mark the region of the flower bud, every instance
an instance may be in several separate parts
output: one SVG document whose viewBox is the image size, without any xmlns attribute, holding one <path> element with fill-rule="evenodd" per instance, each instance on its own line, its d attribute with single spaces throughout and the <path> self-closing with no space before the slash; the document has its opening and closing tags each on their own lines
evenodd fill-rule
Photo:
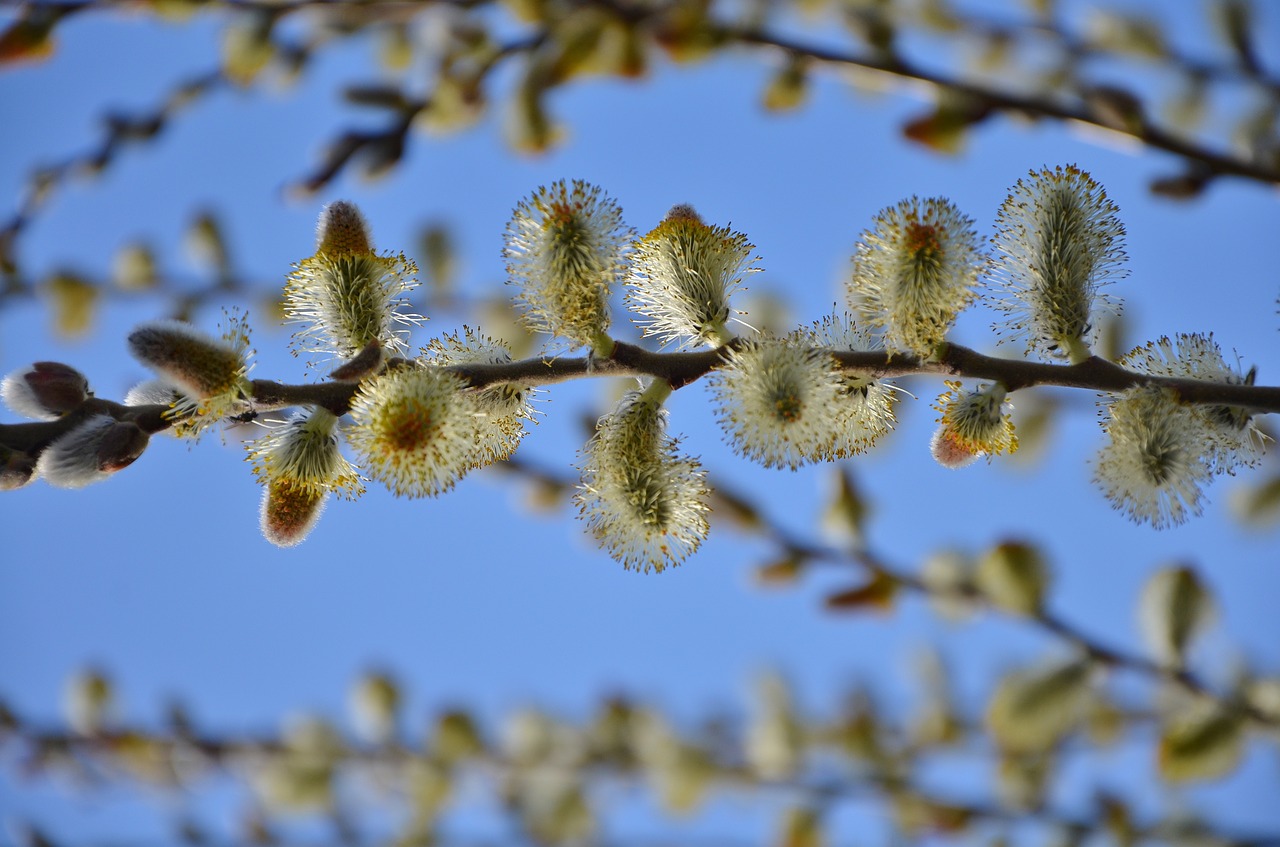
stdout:
<svg viewBox="0 0 1280 847">
<path fill-rule="evenodd" d="M 264 537 L 277 547 L 290 547 L 301 543 L 315 526 L 323 510 L 327 492 L 300 483 L 292 479 L 282 478 L 268 480 L 260 510 L 260 527 Z"/>
<path fill-rule="evenodd" d="M 477 468 L 511 457 L 526 433 L 521 420 L 535 420 L 531 398 L 537 389 L 513 383 L 498 383 L 470 393 L 478 411 L 473 419 Z M 485 336 L 465 325 L 461 334 L 456 333 L 432 340 L 424 352 L 430 355 L 432 364 L 440 366 L 476 364 L 508 364 L 512 358 L 506 343 Z"/>
<path fill-rule="evenodd" d="M 1178 403 L 1171 391 L 1153 386 L 1130 388 L 1110 405 L 1101 424 L 1111 439 L 1096 457 L 1094 479 L 1115 507 L 1127 512 L 1132 520 L 1161 529 L 1183 523 L 1190 515 L 1202 512 L 1202 486 L 1211 479 L 1211 471 L 1206 461 L 1208 439 L 1203 421 L 1189 408 Z"/>
<path fill-rule="evenodd" d="M 893 385 L 880 380 L 858 373 L 839 373 L 840 388 L 838 403 L 830 411 L 837 434 L 832 450 L 832 459 L 844 458 L 864 452 L 895 426 Z M 836 352 L 867 352 L 884 349 L 872 337 L 865 326 L 855 324 L 848 314 L 834 314 L 815 323 L 811 329 L 799 333 L 797 337 L 801 342 Z"/>
<path fill-rule="evenodd" d="M 409 312 L 405 295 L 416 287 L 416 265 L 402 254 L 379 256 L 373 251 L 369 229 L 361 213 L 351 202 L 339 201 L 326 206 L 319 219 L 317 253 L 297 264 L 286 285 L 284 311 L 289 321 L 305 325 L 294 337 L 295 353 L 329 353 L 345 360 L 357 356 L 374 344 L 393 353 L 406 350 L 408 330 L 396 328 L 420 325 L 424 318 Z"/>
<path fill-rule="evenodd" d="M 974 299 L 973 288 L 987 261 L 979 247 L 974 223 L 945 198 L 911 198 L 879 212 L 873 229 L 865 231 L 856 247 L 853 272 L 848 291 L 850 306 L 861 313 L 870 324 L 883 330 L 886 346 L 927 358 L 933 354 L 960 311 Z"/>
<path fill-rule="evenodd" d="M 55 362 L 37 362 L 26 367 L 17 369 L 6 376 L 0 384 L 0 397 L 14 412 L 36 420 L 52 420 L 75 409 L 91 394 L 86 377 L 70 366 Z"/>
<path fill-rule="evenodd" d="M 389 372 L 363 383 L 352 404 L 351 413 L 354 423 L 347 436 L 362 465 L 373 478 L 383 482 L 395 495 L 411 497 L 435 496 L 452 488 L 459 478 L 477 463 L 478 455 L 475 437 L 476 403 L 457 377 L 436 367 L 410 366 Z"/>
<path fill-rule="evenodd" d="M 519 301 L 523 310 L 523 319 L 531 329 L 568 339 L 573 347 L 606 345 L 609 320 L 608 302 L 613 285 L 625 267 L 624 252 L 634 232 L 623 223 L 619 206 L 598 188 L 577 179 L 568 185 L 563 180 L 541 188 L 518 204 L 506 229 L 504 254 L 511 283 L 520 286 Z"/>
<path fill-rule="evenodd" d="M 1253 385 L 1256 377 L 1256 368 L 1244 373 L 1227 363 L 1211 334 L 1180 334 L 1171 338 L 1165 337 L 1131 351 L 1122 358 L 1121 364 L 1140 373 L 1163 377 L 1195 379 L 1226 385 Z M 1202 421 L 1207 439 L 1205 461 L 1214 473 L 1231 473 L 1240 466 L 1257 464 L 1264 452 L 1267 437 L 1258 427 L 1250 410 L 1244 407 L 1196 404 L 1188 409 Z"/>
<path fill-rule="evenodd" d="M 627 394 L 610 413 L 598 421 L 596 433 L 583 451 L 582 482 L 577 498 L 581 516 L 608 553 L 629 569 L 660 572 L 672 565 L 678 565 L 698 548 L 708 533 L 705 473 L 696 460 L 677 454 L 677 441 L 667 436 L 661 400 L 662 387 Z"/>
<path fill-rule="evenodd" d="M 297 416 L 249 446 L 247 460 L 254 463 L 253 472 L 266 487 L 260 513 L 261 529 L 266 539 L 280 547 L 293 546 L 301 542 L 315 525 L 323 509 L 325 499 L 331 491 L 351 498 L 363 491 L 357 471 L 341 456 L 334 433 L 338 418 L 329 411 L 317 407 L 308 414 Z"/>
<path fill-rule="evenodd" d="M 768 467 L 797 467 L 806 463 L 825 460 L 831 455 L 839 435 L 833 409 L 840 408 L 844 384 L 828 356 L 794 340 L 760 338 L 729 351 L 725 364 L 712 374 L 712 385 L 717 401 L 721 427 L 740 453 Z"/>
<path fill-rule="evenodd" d="M 1109 299 L 1098 290 L 1123 275 L 1125 229 L 1118 219 L 1118 209 L 1091 176 L 1073 165 L 1034 172 L 1014 185 L 997 215 L 994 247 L 998 254 L 995 278 L 1007 294 L 994 305 L 1009 314 L 1007 333 L 1011 338 L 1027 337 L 1027 352 L 1035 350 L 1050 358 L 1067 358 L 1075 364 L 1089 357 L 1089 346 L 1098 327 L 1100 313 L 1115 311 Z"/>
<path fill-rule="evenodd" d="M 995 455 L 1017 452 L 1017 442 L 1004 387 L 998 384 L 983 386 L 965 393 L 958 381 L 946 381 L 949 391 L 940 396 L 933 407 L 943 414 L 938 420 L 940 426 L 935 432 L 930 445 L 932 456 L 944 467 L 956 469 L 969 465 L 985 454 L 989 459 Z"/>
<path fill-rule="evenodd" d="M 186 396 L 174 406 L 174 417 L 189 418 L 189 429 L 193 435 L 230 413 L 242 403 L 248 393 L 247 362 L 249 339 L 247 322 L 242 314 L 229 312 L 221 340 L 212 339 L 185 322 L 169 320 L 151 322 L 138 327 L 128 337 L 129 348 L 134 357 L 179 389 Z"/>
<path fill-rule="evenodd" d="M 739 286 L 745 274 L 759 271 L 751 254 L 754 247 L 745 236 L 726 228 L 706 225 L 690 205 L 677 205 L 671 209 L 662 223 L 635 244 L 628 284 L 628 301 L 634 311 L 649 318 L 638 322 L 645 336 L 656 336 L 665 344 L 678 340 L 682 346 L 691 347 L 701 344 L 719 348 L 733 337 L 726 327 L 732 312 L 729 297 Z"/>
</svg>

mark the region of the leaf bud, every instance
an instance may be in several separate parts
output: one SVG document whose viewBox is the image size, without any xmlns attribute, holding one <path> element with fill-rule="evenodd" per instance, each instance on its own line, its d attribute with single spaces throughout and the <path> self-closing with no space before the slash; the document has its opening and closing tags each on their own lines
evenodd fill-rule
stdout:
<svg viewBox="0 0 1280 847">
<path fill-rule="evenodd" d="M 59 437 L 41 453 L 37 466 L 40 476 L 56 487 L 78 488 L 104 480 L 111 474 L 131 464 L 145 448 L 148 437 L 135 423 L 117 421 L 109 415 L 94 415 Z"/>
<path fill-rule="evenodd" d="M 24 452 L 0 449 L 0 491 L 15 490 L 24 486 L 35 480 L 37 476 L 37 464 L 36 459 Z"/>
<path fill-rule="evenodd" d="M 36 420 L 52 420 L 75 409 L 91 394 L 86 377 L 70 366 L 55 362 L 36 362 L 28 366 L 16 370 L 7 375 L 0 384 L 0 397 L 14 412 Z"/>
</svg>

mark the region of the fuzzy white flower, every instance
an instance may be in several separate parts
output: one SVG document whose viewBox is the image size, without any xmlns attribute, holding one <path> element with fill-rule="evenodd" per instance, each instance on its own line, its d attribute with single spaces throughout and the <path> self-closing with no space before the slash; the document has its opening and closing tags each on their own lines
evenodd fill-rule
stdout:
<svg viewBox="0 0 1280 847">
<path fill-rule="evenodd" d="M 246 316 L 240 312 L 227 312 L 220 341 L 213 339 L 184 322 L 169 320 L 150 322 L 140 326 L 127 337 L 130 351 L 136 358 L 178 389 L 182 396 L 173 406 L 172 414 L 177 422 L 175 430 L 184 435 L 197 436 L 206 428 L 223 418 L 247 407 L 247 399 L 251 392 L 248 378 L 249 332 Z"/>
<path fill-rule="evenodd" d="M 996 326 L 1010 338 L 1026 337 L 1028 353 L 1034 350 L 1049 358 L 1067 358 L 1074 364 L 1087 358 L 1101 313 L 1117 311 L 1117 306 L 1098 289 L 1125 275 L 1124 228 L 1118 218 L 1118 209 L 1098 183 L 1074 165 L 1032 172 L 1014 185 L 997 215 L 994 245 L 997 254 L 995 280 L 1006 294 L 992 305 L 1010 314 L 1006 326 Z"/>
<path fill-rule="evenodd" d="M 631 262 L 627 299 L 632 309 L 649 320 L 638 322 L 645 336 L 657 336 L 664 345 L 677 340 L 684 348 L 705 344 L 714 347 L 722 346 L 732 337 L 726 327 L 732 313 L 729 297 L 740 285 L 745 274 L 759 271 L 751 254 L 754 247 L 745 236 L 728 228 L 706 225 L 690 205 L 677 205 L 671 209 L 663 221 L 635 244 Z"/>
<path fill-rule="evenodd" d="M 1178 334 L 1172 339 L 1165 337 L 1129 352 L 1121 361 L 1123 365 L 1139 372 L 1153 376 L 1196 379 L 1226 385 L 1253 385 L 1256 375 L 1255 368 L 1244 374 L 1227 364 L 1212 334 Z M 1202 419 L 1209 437 L 1208 451 L 1204 459 L 1215 473 L 1233 473 L 1236 467 L 1256 465 L 1265 451 L 1266 436 L 1259 430 L 1250 411 L 1242 407 L 1197 404 L 1190 408 Z"/>
<path fill-rule="evenodd" d="M 348 440 L 369 475 L 385 484 L 395 495 L 411 497 L 435 496 L 448 490 L 476 463 L 475 425 L 476 406 L 458 378 L 436 367 L 407 366 L 365 381 L 353 400 L 351 413 L 355 425 L 347 432 Z"/>
<path fill-rule="evenodd" d="M 606 333 L 610 322 L 608 304 L 612 287 L 625 269 L 625 250 L 634 232 L 623 223 L 620 207 L 597 187 L 576 179 L 570 184 L 560 181 L 539 189 L 518 204 L 506 229 L 504 254 L 511 283 L 520 286 L 518 300 L 523 310 L 523 319 L 531 329 L 568 339 L 574 347 L 609 345 Z"/>
<path fill-rule="evenodd" d="M 478 467 L 511 457 L 526 433 L 522 421 L 535 421 L 535 413 L 530 401 L 537 390 L 533 387 L 501 382 L 471 393 L 476 406 L 475 429 L 476 460 Z M 471 327 L 464 326 L 461 334 L 456 333 L 432 340 L 423 352 L 429 356 L 432 364 L 440 366 L 476 364 L 507 364 L 513 360 L 505 342 L 486 337 Z"/>
<path fill-rule="evenodd" d="M 841 373 L 839 379 L 842 387 L 840 401 L 831 411 L 836 437 L 832 447 L 832 458 L 838 459 L 864 452 L 878 439 L 894 427 L 896 420 L 893 408 L 896 401 L 896 395 L 892 385 L 874 377 L 855 373 Z M 827 316 L 796 336 L 797 341 L 836 352 L 869 352 L 882 349 L 865 326 L 855 324 L 850 315 L 845 313 Z"/>
<path fill-rule="evenodd" d="M 319 217 L 317 253 L 296 265 L 285 286 L 284 311 L 288 321 L 304 325 L 295 336 L 292 345 L 296 353 L 326 353 L 345 360 L 353 357 L 375 342 L 384 350 L 395 353 L 405 351 L 408 328 L 422 323 L 423 317 L 408 312 L 405 295 L 417 286 L 415 265 L 402 254 L 379 256 L 374 252 L 367 224 L 358 209 L 350 202 L 338 201 L 326 207 Z"/>
<path fill-rule="evenodd" d="M 711 374 L 711 384 L 717 403 L 721 426 L 738 452 L 768 467 L 788 467 L 794 469 L 805 463 L 827 460 L 833 453 L 839 434 L 834 413 L 845 401 L 843 380 L 829 356 L 795 340 L 759 338 L 730 351 L 724 364 Z"/>
<path fill-rule="evenodd" d="M 335 431 L 338 418 L 326 409 L 316 408 L 307 414 L 297 415 L 248 446 L 248 460 L 253 462 L 253 471 L 265 488 L 260 511 L 261 530 L 269 542 L 282 547 L 293 546 L 304 540 L 318 520 L 330 492 L 351 498 L 363 492 L 358 473 L 340 454 Z"/>
<path fill-rule="evenodd" d="M 882 329 L 887 346 L 927 358 L 933 354 L 960 311 L 974 299 L 973 289 L 987 261 L 980 249 L 973 222 L 945 198 L 910 198 L 877 214 L 874 228 L 864 232 L 856 247 L 853 271 L 848 290 L 849 305 L 873 326 Z"/>
<path fill-rule="evenodd" d="M 965 467 L 985 455 L 989 461 L 992 456 L 1016 452 L 1018 444 L 1010 414 L 1011 405 L 1006 399 L 1006 390 L 998 384 L 982 386 L 972 391 L 965 391 L 959 381 L 946 381 L 949 390 L 941 395 L 933 406 L 940 414 L 939 425 L 932 438 L 930 447 L 932 455 L 939 464 L 952 469 Z"/>
<path fill-rule="evenodd" d="M 592 533 L 610 554 L 628 569 L 660 572 L 669 566 L 678 565 L 698 548 L 708 533 L 705 473 L 696 460 L 677 453 L 677 441 L 667 436 L 659 391 L 629 392 L 612 411 L 599 420 L 596 433 L 583 451 L 582 482 L 575 500 Z"/>
<path fill-rule="evenodd" d="M 1203 422 L 1191 409 L 1178 403 L 1172 391 L 1152 386 L 1130 388 L 1109 406 L 1103 425 L 1111 440 L 1100 452 L 1095 463 L 1095 480 L 1117 508 L 1127 512 L 1135 522 L 1152 524 L 1157 529 L 1178 525 L 1201 512 L 1201 486 L 1209 481 L 1212 472 L 1203 457 L 1209 442 Z"/>
</svg>

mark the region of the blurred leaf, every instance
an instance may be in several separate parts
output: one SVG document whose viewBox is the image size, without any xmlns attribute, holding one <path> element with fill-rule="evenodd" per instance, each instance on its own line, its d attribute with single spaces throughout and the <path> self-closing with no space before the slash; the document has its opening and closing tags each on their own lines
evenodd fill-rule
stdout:
<svg viewBox="0 0 1280 847">
<path fill-rule="evenodd" d="M 900 585 L 896 581 L 883 572 L 875 572 L 864 585 L 831 594 L 826 597 L 824 604 L 827 609 L 840 611 L 857 610 L 868 608 L 882 612 L 891 611 Z"/>
<path fill-rule="evenodd" d="M 972 582 L 973 563 L 970 557 L 958 550 L 943 549 L 928 557 L 921 570 L 920 578 L 929 595 L 930 604 L 940 616 L 952 621 L 960 621 L 972 615 L 979 607 L 972 593 L 974 589 Z"/>
<path fill-rule="evenodd" d="M 1258 528 L 1272 527 L 1280 522 L 1280 473 L 1258 481 L 1239 485 L 1232 493 L 1230 504 L 1237 518 L 1248 525 Z"/>
<path fill-rule="evenodd" d="M 964 737 L 964 727 L 956 709 L 949 670 L 937 650 L 931 650 L 921 656 L 916 665 L 924 686 L 924 706 L 911 722 L 911 737 L 914 744 L 929 747 L 939 747 L 959 742 Z"/>
<path fill-rule="evenodd" d="M 148 245 L 137 243 L 124 245 L 116 254 L 113 260 L 112 276 L 117 286 L 128 291 L 139 291 L 153 288 L 157 283 L 156 265 L 154 253 Z"/>
<path fill-rule="evenodd" d="M 80 735 L 95 735 L 107 728 L 113 721 L 116 707 L 114 686 L 106 674 L 99 669 L 90 667 L 74 673 L 64 685 L 63 710 L 66 721 Z"/>
<path fill-rule="evenodd" d="M 792 55 L 781 69 L 777 71 L 770 80 L 763 93 L 762 104 L 766 110 L 778 112 L 794 110 L 803 105 L 808 95 L 808 85 L 807 60 L 801 55 Z"/>
<path fill-rule="evenodd" d="M 425 272 L 425 281 L 434 297 L 448 297 L 454 287 L 459 263 L 457 246 L 451 229 L 444 222 L 436 222 L 425 227 L 421 230 L 418 240 L 422 266 Z"/>
<path fill-rule="evenodd" d="M 185 239 L 186 248 L 195 262 L 215 270 L 221 278 L 230 273 L 229 255 L 221 224 L 217 217 L 210 211 L 205 210 L 198 213 L 186 230 Z"/>
<path fill-rule="evenodd" d="M 1154 18 L 1137 15 L 1128 15 L 1109 10 L 1094 10 L 1088 24 L 1089 36 L 1094 48 L 1102 51 L 1128 54 L 1144 58 L 1162 58 L 1168 54 L 1167 40 L 1160 22 Z"/>
<path fill-rule="evenodd" d="M 222 48 L 223 68 L 225 76 L 236 85 L 248 86 L 270 62 L 277 52 L 271 38 L 276 16 L 269 11 L 255 10 L 235 17 L 226 27 L 223 33 Z"/>
<path fill-rule="evenodd" d="M 1034 752 L 1048 750 L 1075 728 L 1086 713 L 1086 707 L 1091 696 L 1091 666 L 1087 661 L 1077 660 L 1055 666 L 1019 671 L 1008 675 L 1000 683 L 988 706 L 986 717 L 988 727 L 1001 747 L 1011 751 Z"/>
<path fill-rule="evenodd" d="M 1187 75 L 1172 98 L 1165 105 L 1162 109 L 1166 123 L 1186 134 L 1192 133 L 1204 123 L 1208 108 L 1208 97 L 1209 89 L 1207 77 L 1200 72 Z"/>
<path fill-rule="evenodd" d="M 1180 174 L 1152 179 L 1149 190 L 1155 195 L 1174 200 L 1188 200 L 1197 198 L 1202 194 L 1212 178 L 1212 174 L 1192 171 L 1188 171 Z"/>
<path fill-rule="evenodd" d="M 83 334 L 91 328 L 100 294 L 98 288 L 80 276 L 70 272 L 60 272 L 47 279 L 41 288 L 51 302 L 55 331 L 65 337 L 75 337 Z"/>
<path fill-rule="evenodd" d="M 853 35 L 871 49 L 882 54 L 892 54 L 897 32 L 891 17 L 892 13 L 891 3 L 877 2 L 866 2 L 847 5 L 843 10 L 843 19 L 846 26 Z"/>
<path fill-rule="evenodd" d="M 1245 736 L 1242 718 L 1236 714 L 1224 712 L 1215 706 L 1200 704 L 1188 713 L 1180 714 L 1169 721 L 1163 729 L 1158 750 L 1158 767 L 1162 778 L 1175 782 L 1207 780 L 1219 778 L 1230 773 L 1236 768 L 1243 753 Z"/>
<path fill-rule="evenodd" d="M 1081 95 L 1085 108 L 1101 125 L 1124 133 L 1139 134 L 1144 126 L 1144 110 L 1141 99 L 1131 91 L 1117 86 L 1105 85 L 1097 85 L 1082 89 Z"/>
<path fill-rule="evenodd" d="M 1213 616 L 1213 601 L 1194 569 L 1186 566 L 1164 568 L 1151 576 L 1145 584 L 1139 600 L 1138 617 L 1144 638 L 1157 660 L 1167 665 L 1182 666 L 1190 642 L 1207 627 Z"/>
<path fill-rule="evenodd" d="M 984 102 L 953 102 L 949 99 L 943 102 L 933 111 L 908 122 L 902 129 L 904 137 L 941 153 L 950 154 L 959 153 L 963 148 L 969 128 L 987 119 L 992 113 L 990 106 Z"/>
<path fill-rule="evenodd" d="M 414 44 L 410 34 L 409 27 L 402 24 L 396 23 L 383 26 L 379 32 L 378 57 L 383 68 L 393 72 L 402 72 L 408 69 L 414 57 Z"/>
<path fill-rule="evenodd" d="M 1021 809 L 1034 809 L 1042 806 L 1051 780 L 1055 773 L 1056 759 L 1050 752 L 1034 753 L 1006 753 L 1000 757 L 997 770 L 997 787 L 1000 797 L 1008 804 Z"/>
<path fill-rule="evenodd" d="M 767 587 L 779 587 L 793 584 L 797 582 L 805 566 L 805 560 L 801 557 L 794 555 L 788 555 L 778 560 L 761 566 L 754 571 L 754 580 L 757 584 Z"/>
<path fill-rule="evenodd" d="M 455 764 L 481 755 L 484 751 L 484 745 L 475 721 L 470 713 L 460 708 L 443 712 L 437 721 L 432 741 L 432 751 L 438 760 L 447 764 Z"/>
<path fill-rule="evenodd" d="M 444 75 L 437 80 L 424 107 L 415 118 L 415 124 L 424 131 L 434 134 L 445 134 L 460 131 L 475 125 L 483 115 L 486 103 L 483 91 L 474 79 Z"/>
<path fill-rule="evenodd" d="M 548 114 L 545 103 L 548 86 L 545 70 L 535 57 L 527 63 L 524 73 L 508 103 L 505 126 L 507 140 L 517 152 L 536 154 L 545 153 L 565 137 L 565 130 Z"/>
<path fill-rule="evenodd" d="M 757 700 L 754 716 L 748 728 L 745 744 L 746 761 L 760 777 L 771 780 L 792 778 L 800 768 L 803 757 L 803 733 L 795 712 L 792 693 L 786 680 L 779 673 L 767 673 L 759 680 L 756 688 Z"/>
<path fill-rule="evenodd" d="M 348 699 L 348 705 L 352 720 L 360 737 L 372 743 L 385 744 L 396 738 L 399 730 L 401 699 L 400 687 L 390 674 L 380 671 L 371 671 L 361 675 L 352 686 Z"/>
<path fill-rule="evenodd" d="M 1096 798 L 1098 809 L 1098 817 L 1103 826 L 1118 847 L 1131 847 L 1136 841 L 1137 835 L 1129 807 L 1122 799 L 1106 791 L 1100 791 Z"/>
<path fill-rule="evenodd" d="M 1050 582 L 1050 572 L 1038 549 L 1025 542 L 1007 541 L 989 550 L 980 560 L 974 575 L 975 584 L 991 603 L 1003 610 L 1017 615 L 1034 616 L 1039 613 Z"/>
<path fill-rule="evenodd" d="M 711 25 L 708 19 L 710 0 L 693 0 L 688 2 L 670 4 L 665 8 L 656 37 L 657 41 L 668 53 L 672 60 L 679 62 L 692 62 L 708 57 L 723 39 Z"/>
<path fill-rule="evenodd" d="M 0 35 L 0 64 L 40 60 L 52 54 L 55 45 L 51 37 L 54 27 L 63 15 L 63 11 L 54 6 L 39 4 L 29 4 L 24 7 L 21 17 L 14 21 Z"/>
<path fill-rule="evenodd" d="M 1257 25 L 1253 4 L 1247 0 L 1215 0 L 1209 7 L 1215 28 L 1242 68 L 1251 75 L 1260 75 L 1262 71 L 1251 37 Z"/>
<path fill-rule="evenodd" d="M 823 829 L 821 816 L 812 807 L 788 808 L 784 813 L 777 835 L 773 841 L 774 847 L 825 847 L 827 842 Z"/>
<path fill-rule="evenodd" d="M 863 544 L 865 537 L 865 523 L 868 516 L 869 507 L 854 478 L 852 467 L 846 463 L 834 466 L 831 477 L 834 481 L 834 490 L 829 504 L 823 514 L 823 526 L 829 535 L 840 543 L 858 547 Z"/>
<path fill-rule="evenodd" d="M 1109 699 L 1096 695 L 1086 718 L 1086 731 L 1091 742 L 1099 748 L 1106 747 L 1120 740 L 1126 725 L 1126 713 Z"/>
</svg>

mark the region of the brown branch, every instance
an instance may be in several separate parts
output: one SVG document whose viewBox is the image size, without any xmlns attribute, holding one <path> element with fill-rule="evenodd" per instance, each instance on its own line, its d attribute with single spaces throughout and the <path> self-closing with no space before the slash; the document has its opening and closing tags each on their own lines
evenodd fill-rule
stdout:
<svg viewBox="0 0 1280 847">
<path fill-rule="evenodd" d="M 925 83 L 940 90 L 960 94 L 990 109 L 1001 110 L 1085 125 L 1130 137 L 1152 148 L 1174 154 L 1192 164 L 1202 176 L 1227 175 L 1240 177 L 1272 185 L 1280 185 L 1280 166 L 1244 159 L 1215 151 L 1166 130 L 1145 120 L 1117 122 L 1086 104 L 1072 105 L 1045 97 L 1024 95 L 926 70 L 899 56 L 880 57 L 833 50 L 757 29 L 722 26 L 718 32 L 723 39 L 747 46 L 777 50 L 789 57 L 801 56 L 818 63 L 839 67 L 851 67 L 878 72 L 899 79 Z"/>
<path fill-rule="evenodd" d="M 883 351 L 831 353 L 844 372 L 884 378 L 928 374 L 998 381 L 1011 391 L 1040 386 L 1058 386 L 1105 392 L 1119 392 L 1136 385 L 1159 385 L 1176 391 L 1183 402 L 1244 407 L 1259 413 L 1280 413 L 1280 387 L 1228 384 L 1136 374 L 1097 356 L 1077 365 L 1058 365 L 986 356 L 961 345 L 947 344 L 938 361 L 923 361 L 911 355 Z M 665 380 L 677 389 L 705 377 L 722 362 L 725 349 L 696 352 L 654 352 L 632 344 L 618 341 L 610 358 L 580 357 L 531 358 L 504 364 L 473 364 L 445 366 L 474 389 L 502 383 L 540 386 L 593 377 L 649 377 Z M 248 400 L 258 412 L 297 406 L 321 406 L 341 416 L 349 410 L 359 383 L 329 381 L 315 384 L 289 384 L 268 380 L 252 380 Z M 50 422 L 0 425 L 0 444 L 19 451 L 38 452 L 70 426 L 65 418 Z M 111 414 L 121 420 L 145 420 L 150 432 L 163 428 L 165 406 L 128 407 L 91 397 L 93 412 Z"/>
</svg>

